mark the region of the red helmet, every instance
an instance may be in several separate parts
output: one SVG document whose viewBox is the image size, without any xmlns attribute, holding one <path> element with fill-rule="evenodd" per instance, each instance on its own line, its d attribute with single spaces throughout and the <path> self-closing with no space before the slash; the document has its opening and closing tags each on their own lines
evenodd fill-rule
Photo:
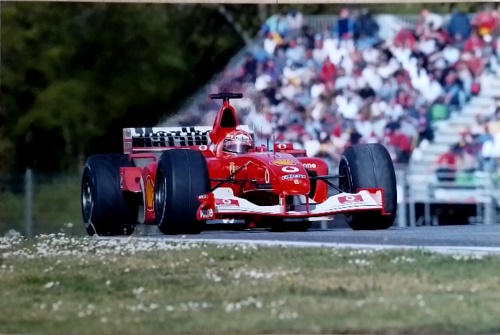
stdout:
<svg viewBox="0 0 500 335">
<path fill-rule="evenodd" d="M 222 146 L 222 150 L 227 153 L 243 154 L 248 152 L 250 149 L 254 148 L 254 144 L 252 139 L 250 135 L 246 132 L 241 130 L 234 130 L 227 134 L 223 141 Z"/>
</svg>

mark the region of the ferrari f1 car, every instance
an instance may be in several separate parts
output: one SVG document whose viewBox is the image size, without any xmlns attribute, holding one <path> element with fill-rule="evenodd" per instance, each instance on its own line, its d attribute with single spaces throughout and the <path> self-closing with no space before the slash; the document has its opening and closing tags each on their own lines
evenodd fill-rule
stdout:
<svg viewBox="0 0 500 335">
<path fill-rule="evenodd" d="M 243 98 L 241 93 L 221 93 L 211 95 L 211 99 L 221 99 L 223 103 L 211 127 L 123 128 L 123 154 L 98 154 L 88 157 L 83 172 L 81 192 L 83 223 L 89 235 L 127 235 L 132 233 L 137 224 L 156 225 L 163 234 L 184 234 L 199 233 L 211 223 L 238 224 L 248 228 L 261 227 L 284 231 L 304 231 L 310 228 L 313 220 L 331 220 L 334 215 L 345 215 L 349 226 L 355 230 L 388 229 L 395 220 L 397 201 L 395 173 L 391 158 L 384 146 L 377 144 L 360 144 L 347 148 L 341 158 L 338 174 L 329 174 L 328 166 L 321 158 L 307 157 L 305 150 L 295 149 L 291 143 L 274 143 L 270 146 L 254 146 L 252 142 L 253 135 L 248 126 L 240 125 L 230 99 Z"/>
</svg>

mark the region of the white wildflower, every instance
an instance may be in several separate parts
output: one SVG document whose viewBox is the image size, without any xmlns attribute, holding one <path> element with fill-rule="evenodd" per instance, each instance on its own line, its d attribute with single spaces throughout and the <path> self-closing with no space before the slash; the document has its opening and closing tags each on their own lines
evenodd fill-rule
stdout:
<svg viewBox="0 0 500 335">
<path fill-rule="evenodd" d="M 135 295 L 139 295 L 144 292 L 144 288 L 142 287 L 137 288 L 133 289 L 133 294 Z"/>
<path fill-rule="evenodd" d="M 45 289 L 49 289 L 53 287 L 55 284 L 55 282 L 51 282 L 53 281 L 46 283 L 44 286 Z"/>
</svg>

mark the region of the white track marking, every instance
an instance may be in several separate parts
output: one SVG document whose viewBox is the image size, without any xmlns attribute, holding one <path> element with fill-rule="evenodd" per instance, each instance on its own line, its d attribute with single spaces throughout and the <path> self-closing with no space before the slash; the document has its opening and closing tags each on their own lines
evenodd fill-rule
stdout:
<svg viewBox="0 0 500 335">
<path fill-rule="evenodd" d="M 367 244 L 345 243 L 306 242 L 292 241 L 264 240 L 223 239 L 197 238 L 193 239 L 185 238 L 169 238 L 150 236 L 137 236 L 130 238 L 143 241 L 156 242 L 161 241 L 199 243 L 203 243 L 226 244 L 230 245 L 239 244 L 246 244 L 266 246 L 309 247 L 320 247 L 358 249 L 385 250 L 415 250 L 426 251 L 450 255 L 500 255 L 500 247 L 480 247 L 458 246 L 417 246 L 395 245 Z M 113 239 L 113 237 L 99 237 L 99 239 Z"/>
</svg>

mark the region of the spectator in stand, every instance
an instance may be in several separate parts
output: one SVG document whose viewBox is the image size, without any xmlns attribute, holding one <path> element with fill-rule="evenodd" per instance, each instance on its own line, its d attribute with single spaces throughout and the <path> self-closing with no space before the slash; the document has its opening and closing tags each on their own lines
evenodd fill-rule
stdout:
<svg viewBox="0 0 500 335">
<path fill-rule="evenodd" d="M 377 41 L 377 37 L 379 30 L 379 26 L 372 16 L 369 10 L 365 9 L 362 9 L 361 14 L 358 18 L 355 23 L 354 32 L 354 38 L 356 41 L 358 50 L 363 50 L 369 46 L 373 46 Z"/>
<path fill-rule="evenodd" d="M 491 6 L 487 6 L 484 11 L 477 13 L 477 14 L 472 22 L 472 26 L 473 25 L 477 31 L 478 35 L 482 37 L 488 35 L 490 35 L 497 26 L 499 21 L 498 12 L 494 10 Z"/>
<path fill-rule="evenodd" d="M 257 66 L 258 64 L 256 60 L 251 53 L 247 52 L 245 55 L 244 63 L 242 67 L 243 73 L 241 77 L 241 82 L 246 82 L 250 81 L 254 83 L 257 78 Z"/>
<path fill-rule="evenodd" d="M 470 36 L 472 29 L 470 21 L 467 15 L 455 7 L 452 12 L 450 20 L 448 23 L 448 33 L 453 41 L 461 41 L 465 40 Z"/>
<path fill-rule="evenodd" d="M 456 144 L 451 147 L 449 151 L 445 153 L 438 157 L 437 164 L 438 168 L 436 170 L 436 174 L 439 181 L 454 181 L 457 172 L 471 173 L 475 171 L 477 164 L 476 158 L 470 154 L 466 152 L 460 144 Z"/>
<path fill-rule="evenodd" d="M 469 100 L 472 94 L 472 86 L 474 81 L 474 77 L 473 73 L 467 63 L 462 60 L 460 60 L 454 64 L 454 69 L 457 73 L 457 75 L 462 84 L 462 87 L 466 97 L 466 100 Z"/>
<path fill-rule="evenodd" d="M 270 33 L 274 33 L 279 34 L 282 38 L 286 38 L 289 32 L 288 20 L 283 14 L 279 13 L 274 15 L 267 19 L 265 23 L 261 29 L 261 34 L 266 35 Z"/>
<path fill-rule="evenodd" d="M 456 110 L 461 110 L 464 106 L 466 102 L 466 97 L 465 93 L 462 88 L 462 84 L 457 75 L 454 71 L 449 71 L 444 78 L 444 87 L 445 95 L 444 99 L 445 103 L 452 107 Z"/>
<path fill-rule="evenodd" d="M 300 33 L 304 25 L 304 21 L 303 14 L 297 10 L 296 9 L 292 9 L 287 15 L 287 22 L 290 32 L 292 36 L 296 36 L 300 35 Z"/>
<path fill-rule="evenodd" d="M 458 160 L 458 171 L 469 174 L 473 173 L 478 170 L 479 163 L 477 159 L 473 154 L 462 148 L 463 149 L 459 151 Z"/>
<path fill-rule="evenodd" d="M 497 98 L 496 102 L 495 111 L 492 115 L 492 116 L 488 123 L 489 130 L 494 134 L 499 134 L 500 132 L 500 98 Z"/>
<path fill-rule="evenodd" d="M 481 144 L 480 158 L 481 170 L 486 172 L 493 173 L 498 172 L 498 165 L 500 157 L 500 133 L 492 134 L 489 129 L 488 125 L 485 126 L 485 131 L 483 135 L 483 140 Z"/>
<path fill-rule="evenodd" d="M 331 89 L 334 84 L 337 71 L 336 67 L 331 61 L 329 57 L 326 57 L 326 58 L 323 63 L 321 69 L 321 82 L 327 87 Z"/>
<path fill-rule="evenodd" d="M 286 52 L 285 50 L 285 55 L 287 59 L 293 61 L 293 62 L 302 64 L 305 62 L 306 58 L 306 42 L 304 38 L 300 37 L 296 39 L 289 42 L 288 45 Z"/>
<path fill-rule="evenodd" d="M 436 163 L 437 164 L 436 175 L 439 181 L 447 182 L 455 180 L 455 175 L 457 168 L 458 152 L 459 154 L 460 149 L 458 145 L 452 145 L 448 151 L 440 155 Z"/>
<path fill-rule="evenodd" d="M 266 58 L 274 55 L 278 48 L 282 45 L 283 41 L 283 40 L 279 34 L 270 32 L 271 33 L 268 33 L 264 41 L 264 45 L 263 46 L 266 53 L 267 53 Z"/>
<path fill-rule="evenodd" d="M 398 127 L 393 130 L 388 129 L 386 134 L 387 138 L 387 144 L 392 147 L 396 155 L 395 160 L 399 163 L 403 164 L 407 164 L 409 161 L 412 147 L 410 138 Z"/>
<path fill-rule="evenodd" d="M 474 30 L 473 30 L 471 34 L 466 40 L 463 49 L 464 52 L 469 53 L 480 53 L 485 44 L 484 41 L 479 34 L 479 33 L 476 29 Z"/>
<path fill-rule="evenodd" d="M 312 60 L 317 64 L 323 64 L 327 57 L 329 56 L 327 52 L 323 46 L 323 40 L 321 36 L 322 35 L 316 34 L 314 37 L 314 44 L 312 52 Z"/>
<path fill-rule="evenodd" d="M 468 130 L 462 134 L 460 144 L 466 152 L 475 157 L 480 171 L 481 170 L 487 172 L 497 172 L 498 160 L 497 156 L 499 152 L 497 145 L 497 140 L 494 132 L 490 130 L 491 120 L 495 117 L 489 118 L 481 114 L 476 115 L 476 122 L 472 124 Z"/>
<path fill-rule="evenodd" d="M 425 35 L 429 32 L 434 32 L 440 30 L 444 24 L 444 20 L 442 16 L 438 14 L 430 12 L 428 9 L 422 9 L 420 16 L 420 20 L 417 24 L 416 31 L 417 35 Z"/>
<path fill-rule="evenodd" d="M 448 119 L 450 115 L 450 110 L 449 106 L 445 103 L 444 98 L 440 97 L 432 104 L 429 110 L 430 114 L 430 121 L 432 125 L 435 125 L 442 121 L 444 121 Z"/>
<path fill-rule="evenodd" d="M 441 56 L 446 62 L 446 67 L 450 67 L 457 63 L 457 62 L 460 58 L 460 50 L 452 44 L 446 44 L 442 51 L 437 53 L 437 55 Z"/>
<path fill-rule="evenodd" d="M 334 32 L 339 40 L 347 40 L 353 38 L 354 34 L 355 24 L 354 20 L 350 16 L 350 12 L 348 8 L 343 8 L 340 13 L 340 16 L 335 27 Z"/>
</svg>

